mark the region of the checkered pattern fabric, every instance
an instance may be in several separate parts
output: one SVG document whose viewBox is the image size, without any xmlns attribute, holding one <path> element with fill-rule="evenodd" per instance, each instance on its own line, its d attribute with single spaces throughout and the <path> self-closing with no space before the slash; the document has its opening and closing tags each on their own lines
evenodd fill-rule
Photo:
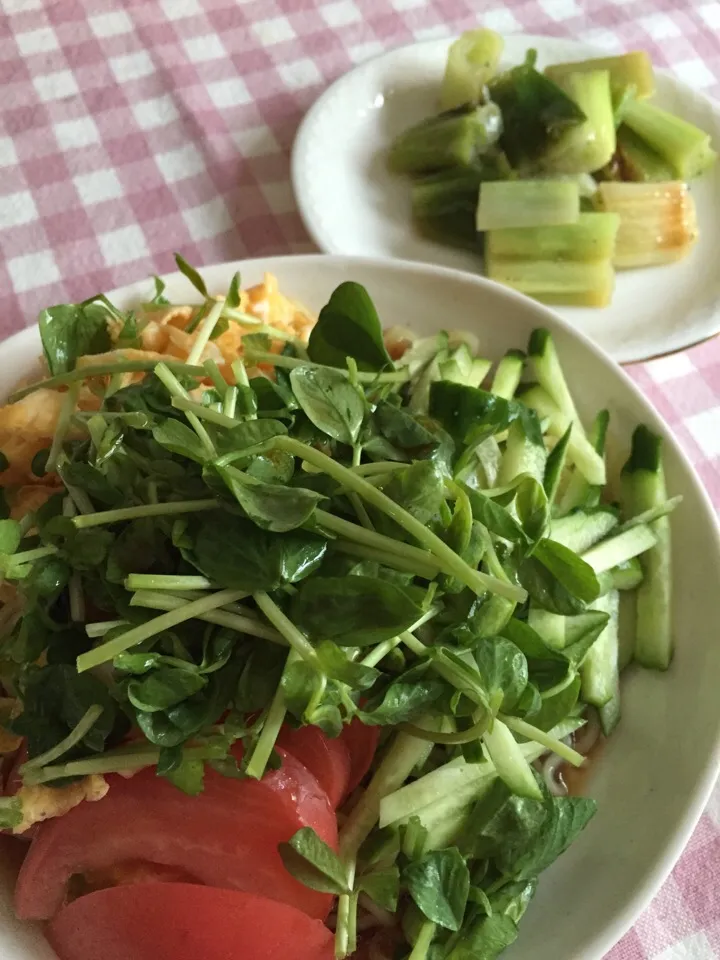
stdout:
<svg viewBox="0 0 720 960">
<path fill-rule="evenodd" d="M 327 84 L 359 62 L 396 45 L 457 32 L 481 20 L 504 34 L 521 31 L 571 37 L 615 52 L 633 46 L 648 49 L 657 65 L 671 68 L 682 80 L 712 95 L 720 95 L 720 2 L 711 0 L 381 0 L 0 0 L 0 337 L 33 322 L 40 306 L 76 300 L 173 267 L 173 250 L 200 264 L 260 255 L 313 250 L 295 208 L 289 180 L 289 154 L 295 130 L 305 110 Z M 609 955 L 612 960 L 702 960 L 720 955 L 720 796 L 717 792 L 674 872 L 650 908 Z M 692 350 L 632 367 L 630 372 L 678 435 L 720 508 L 720 338 Z"/>
</svg>

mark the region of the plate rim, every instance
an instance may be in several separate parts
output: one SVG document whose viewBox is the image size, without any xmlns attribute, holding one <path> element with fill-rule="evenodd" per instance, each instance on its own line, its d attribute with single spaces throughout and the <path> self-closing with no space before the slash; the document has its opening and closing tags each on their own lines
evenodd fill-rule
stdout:
<svg viewBox="0 0 720 960">
<path fill-rule="evenodd" d="M 700 476 L 672 430 L 642 391 L 618 363 L 586 334 L 550 308 L 515 291 L 497 284 L 480 275 L 474 275 L 460 269 L 417 261 L 392 258 L 309 253 L 250 258 L 205 265 L 198 269 L 227 277 L 227 284 L 235 272 L 251 269 L 271 270 L 289 261 L 301 266 L 306 262 L 310 270 L 321 260 L 351 270 L 355 265 L 387 272 L 433 275 L 481 288 L 491 288 L 494 294 L 522 304 L 553 327 L 557 327 L 572 338 L 579 339 L 608 371 L 620 377 L 621 382 L 643 409 L 644 415 L 670 445 L 681 464 L 711 526 L 716 551 L 720 556 L 720 521 Z M 646 881 L 638 886 L 632 899 L 587 944 L 585 960 L 600 960 L 628 931 L 657 894 L 682 854 L 706 806 L 720 771 L 720 713 L 712 750 L 707 752 L 695 789 L 689 797 L 682 816 L 671 840 L 662 854 L 656 854 L 648 869 Z M 34 343 L 39 348 L 38 326 L 33 323 L 0 342 L 4 357 L 8 360 L 8 348 L 25 354 Z M 141 284 L 152 281 L 147 278 L 123 285 L 107 293 L 108 298 L 129 298 L 140 295 Z M 192 289 L 179 270 L 161 276 L 170 286 L 177 284 Z"/>
<path fill-rule="evenodd" d="M 358 76 L 377 67 L 382 61 L 389 60 L 410 50 L 451 43 L 459 34 L 452 32 L 446 36 L 414 41 L 379 52 L 357 64 L 333 81 L 313 102 L 304 115 L 296 131 L 291 150 L 290 165 L 290 179 L 296 205 L 304 227 L 313 242 L 323 254 L 337 256 L 357 256 L 339 250 L 313 215 L 307 191 L 303 188 L 303 161 L 308 152 L 315 120 L 325 106 L 346 84 L 351 85 Z M 649 362 L 702 345 L 720 334 L 720 299 L 715 309 L 710 311 L 706 327 L 689 340 L 682 336 L 683 326 L 679 324 L 674 336 L 668 342 L 667 349 L 656 350 L 649 344 L 644 348 L 627 351 L 617 359 L 612 355 L 612 359 L 621 365 Z M 612 56 L 613 52 L 591 43 L 550 34 L 527 34 L 520 31 L 503 34 L 504 39 L 534 47 L 550 42 L 560 42 L 587 56 Z M 705 102 L 715 115 L 720 126 L 720 100 L 690 85 L 676 76 L 671 69 L 656 66 L 655 71 L 667 80 L 685 97 Z M 369 253 L 358 255 L 372 258 L 410 261 L 402 258 Z"/>
</svg>

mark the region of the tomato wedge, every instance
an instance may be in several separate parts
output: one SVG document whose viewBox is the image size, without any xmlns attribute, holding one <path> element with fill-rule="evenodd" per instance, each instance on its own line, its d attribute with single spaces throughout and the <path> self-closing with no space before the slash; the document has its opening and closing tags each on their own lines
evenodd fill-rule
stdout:
<svg viewBox="0 0 720 960">
<path fill-rule="evenodd" d="M 319 727 L 310 725 L 299 728 L 283 727 L 277 741 L 277 745 L 285 749 L 308 768 L 326 792 L 332 806 L 336 808 L 347 792 L 350 777 L 351 763 L 347 746 L 342 740 L 329 738 Z"/>
<path fill-rule="evenodd" d="M 108 795 L 98 802 L 81 804 L 62 817 L 41 824 L 20 871 L 15 894 L 15 908 L 19 919 L 50 919 L 63 904 L 71 876 L 101 873 L 114 865 L 140 861 L 181 870 L 184 876 L 204 884 L 266 896 L 291 905 L 313 917 L 324 918 L 329 910 L 332 897 L 305 888 L 286 871 L 276 847 L 304 826 L 311 826 L 331 847 L 337 843 L 337 822 L 327 796 L 309 771 L 291 755 L 281 751 L 282 767 L 267 774 L 261 781 L 228 778 L 208 769 L 203 794 L 190 798 L 149 768 L 128 780 L 113 775 Z"/>
<path fill-rule="evenodd" d="M 82 897 L 61 910 L 49 926 L 48 939 L 61 960 L 220 960 L 333 960 L 332 934 L 322 923 L 287 905 L 262 897 L 234 891 L 188 884 L 156 883 L 108 889 Z"/>
<path fill-rule="evenodd" d="M 368 771 L 376 753 L 380 734 L 380 728 L 376 726 L 370 726 L 363 723 L 356 716 L 350 723 L 344 727 L 340 739 L 345 742 L 349 753 L 351 766 L 347 791 L 348 795 L 359 785 Z"/>
</svg>

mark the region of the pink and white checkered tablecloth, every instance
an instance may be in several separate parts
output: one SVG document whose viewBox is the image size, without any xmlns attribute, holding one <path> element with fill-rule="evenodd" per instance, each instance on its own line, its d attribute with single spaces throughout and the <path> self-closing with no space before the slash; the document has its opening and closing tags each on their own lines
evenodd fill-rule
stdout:
<svg viewBox="0 0 720 960">
<path fill-rule="evenodd" d="M 252 256 L 313 250 L 294 205 L 289 179 L 289 154 L 295 130 L 305 110 L 326 85 L 359 62 L 393 46 L 459 31 L 481 20 L 501 32 L 544 33 L 579 39 L 613 51 L 636 47 L 648 50 L 657 65 L 671 68 L 684 81 L 712 95 L 720 95 L 720 2 L 714 0 L 413 0 L 20 0 L 0 0 L 0 338 L 32 322 L 42 305 L 76 300 L 173 267 L 174 250 L 198 265 Z M 679 864 L 649 909 L 610 954 L 611 960 L 703 960 L 720 955 L 720 792 L 718 788 Z M 720 508 L 720 342 L 720 337 L 689 351 L 631 367 L 631 375 L 673 427 Z"/>
</svg>

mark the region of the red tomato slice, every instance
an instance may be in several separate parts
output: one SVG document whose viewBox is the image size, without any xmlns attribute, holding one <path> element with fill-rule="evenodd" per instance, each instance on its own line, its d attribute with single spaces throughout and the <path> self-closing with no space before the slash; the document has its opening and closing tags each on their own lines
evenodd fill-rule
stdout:
<svg viewBox="0 0 720 960">
<path fill-rule="evenodd" d="M 277 741 L 278 746 L 284 748 L 308 768 L 326 792 L 332 806 L 336 808 L 346 794 L 350 777 L 350 757 L 345 743 L 340 739 L 329 738 L 320 728 L 310 725 L 295 729 L 287 726 L 283 727 Z"/>
<path fill-rule="evenodd" d="M 149 768 L 127 781 L 114 775 L 108 795 L 98 802 L 81 804 L 62 817 L 41 824 L 20 871 L 14 897 L 17 916 L 26 919 L 48 919 L 63 905 L 71 876 L 100 873 L 112 866 L 140 860 L 165 867 L 177 868 L 199 883 L 266 896 L 291 905 L 313 917 L 324 918 L 329 910 L 332 897 L 305 888 L 286 871 L 276 847 L 304 826 L 311 826 L 331 847 L 337 843 L 337 825 L 334 812 L 315 778 L 294 757 L 281 751 L 282 766 L 266 775 L 262 781 L 231 779 L 207 769 L 204 794 L 190 798 Z"/>
<path fill-rule="evenodd" d="M 344 726 L 340 739 L 345 742 L 350 756 L 351 767 L 347 793 L 351 793 L 361 782 L 369 769 L 377 750 L 380 733 L 380 727 L 365 725 L 356 716 L 349 724 Z"/>
<path fill-rule="evenodd" d="M 62 909 L 49 926 L 48 939 L 61 960 L 220 960 L 333 960 L 333 939 L 331 933 L 322 923 L 287 905 L 262 897 L 234 891 L 188 884 L 157 883 L 114 888 L 90 894 Z"/>
</svg>

